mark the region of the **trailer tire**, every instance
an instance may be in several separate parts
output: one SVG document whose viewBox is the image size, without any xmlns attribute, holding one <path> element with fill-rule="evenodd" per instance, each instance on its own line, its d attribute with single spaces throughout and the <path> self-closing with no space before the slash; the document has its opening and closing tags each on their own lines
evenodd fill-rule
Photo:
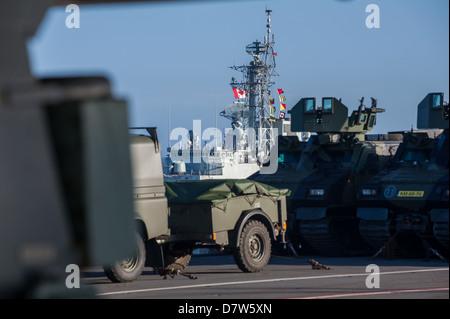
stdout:
<svg viewBox="0 0 450 319">
<path fill-rule="evenodd" d="M 249 272 L 254 273 L 262 271 L 267 265 L 271 256 L 271 241 L 269 232 L 266 227 L 262 222 L 255 220 L 250 220 L 245 225 L 240 235 L 238 245 L 235 250 L 234 255 L 237 266 L 244 272 Z"/>
<path fill-rule="evenodd" d="M 143 238 L 138 234 L 136 234 L 136 246 L 132 256 L 113 263 L 108 265 L 104 265 L 103 268 L 106 275 L 112 282 L 118 282 L 122 283 L 127 282 L 131 282 L 135 280 L 140 276 L 145 265 L 146 257 L 146 252 Z"/>
</svg>

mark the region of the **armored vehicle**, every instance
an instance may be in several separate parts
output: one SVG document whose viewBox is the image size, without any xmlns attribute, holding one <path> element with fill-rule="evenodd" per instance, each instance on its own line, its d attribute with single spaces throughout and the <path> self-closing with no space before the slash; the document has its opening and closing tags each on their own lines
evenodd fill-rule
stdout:
<svg viewBox="0 0 450 319">
<path fill-rule="evenodd" d="M 304 177 L 305 172 L 297 170 L 298 163 L 301 155 L 307 144 L 309 137 L 307 134 L 295 133 L 290 131 L 291 123 L 290 119 L 277 119 L 274 126 L 278 128 L 279 135 L 278 138 L 278 160 L 276 173 L 272 174 L 262 174 L 259 172 L 249 177 L 249 179 L 270 185 L 278 188 L 294 190 L 297 189 L 299 181 Z M 293 203 L 292 199 L 295 194 L 291 193 L 286 202 L 288 215 L 287 227 L 288 231 L 288 238 L 294 247 L 298 247 L 300 243 L 299 241 L 300 235 L 296 226 L 295 217 L 295 207 L 290 207 Z M 313 251 L 305 242 L 301 242 L 302 253 L 313 253 Z M 284 251 L 279 252 L 283 253 Z"/>
<path fill-rule="evenodd" d="M 317 253 L 329 256 L 363 254 L 368 254 L 366 245 L 359 235 L 355 201 L 358 185 L 374 175 L 389 164 L 389 161 L 395 153 L 399 142 L 386 135 L 367 136 L 366 133 L 371 130 L 376 123 L 377 113 L 385 111 L 376 107 L 376 100 L 372 99 L 372 106 L 365 109 L 362 98 L 359 108 L 348 117 L 348 109 L 341 101 L 331 97 L 322 99 L 322 106 L 316 106 L 316 98 L 303 98 L 291 109 L 291 132 L 314 132 L 307 143 L 301 143 L 296 146 L 300 150 L 295 168 L 291 165 L 280 165 L 277 173 L 269 176 L 255 176 L 256 179 L 278 187 L 282 185 L 291 189 L 292 193 L 288 200 L 288 209 L 290 224 L 288 235 L 292 242 L 308 243 Z"/>
<path fill-rule="evenodd" d="M 419 256 L 428 251 L 430 247 L 438 247 L 433 238 L 440 243 L 440 248 L 448 253 L 448 230 L 449 216 L 448 199 L 449 181 L 448 104 L 443 102 L 443 93 L 429 93 L 418 106 L 418 114 L 417 127 L 423 130 L 403 132 L 403 140 L 393 160 L 393 165 L 368 181 L 361 186 L 358 193 L 358 216 L 361 220 L 360 227 L 361 234 L 375 251 L 386 248 L 398 256 Z M 395 242 L 395 248 L 389 246 L 389 242 Z"/>
<path fill-rule="evenodd" d="M 130 149 L 132 161 L 136 240 L 135 252 L 127 258 L 104 266 L 104 271 L 113 282 L 128 282 L 137 279 L 145 266 L 153 267 L 163 274 L 180 273 L 188 264 L 194 249 L 205 246 L 233 253 L 239 268 L 246 272 L 257 272 L 263 270 L 270 258 L 272 241 L 285 242 L 286 222 L 286 197 L 290 191 L 276 189 L 270 186 L 248 180 L 216 180 L 163 182 L 162 162 L 156 128 L 146 128 L 150 136 L 138 135 L 130 135 Z"/>
</svg>

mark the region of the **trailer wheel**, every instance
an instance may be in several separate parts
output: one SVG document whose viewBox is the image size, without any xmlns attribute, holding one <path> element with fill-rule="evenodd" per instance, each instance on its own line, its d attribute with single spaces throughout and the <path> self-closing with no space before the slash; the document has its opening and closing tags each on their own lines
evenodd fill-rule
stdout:
<svg viewBox="0 0 450 319">
<path fill-rule="evenodd" d="M 131 256 L 129 257 L 108 265 L 104 265 L 103 268 L 106 275 L 112 282 L 131 282 L 135 280 L 140 276 L 145 265 L 146 257 L 146 252 L 143 238 L 140 235 L 136 234 L 136 246 Z"/>
<path fill-rule="evenodd" d="M 244 272 L 250 272 L 254 273 L 262 271 L 267 265 L 271 256 L 271 241 L 269 233 L 265 225 L 259 221 L 255 220 L 250 220 L 244 227 L 239 239 L 239 244 L 234 253 L 235 260 L 239 268 Z"/>
</svg>

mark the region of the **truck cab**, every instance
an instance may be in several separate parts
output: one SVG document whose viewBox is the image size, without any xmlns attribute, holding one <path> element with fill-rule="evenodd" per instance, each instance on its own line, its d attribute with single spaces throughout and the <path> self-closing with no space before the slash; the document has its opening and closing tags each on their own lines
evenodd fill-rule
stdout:
<svg viewBox="0 0 450 319">
<path fill-rule="evenodd" d="M 110 280 L 114 282 L 128 282 L 133 281 L 139 277 L 144 267 L 145 266 L 160 267 L 164 267 L 164 256 L 161 244 L 163 244 L 170 234 L 170 230 L 168 225 L 169 209 L 168 203 L 165 193 L 160 145 L 158 140 L 156 128 L 144 128 L 149 135 L 144 135 L 130 134 L 129 139 L 132 172 L 134 212 L 135 234 L 136 245 L 134 250 L 128 258 L 109 264 L 103 266 L 105 273 Z"/>
</svg>

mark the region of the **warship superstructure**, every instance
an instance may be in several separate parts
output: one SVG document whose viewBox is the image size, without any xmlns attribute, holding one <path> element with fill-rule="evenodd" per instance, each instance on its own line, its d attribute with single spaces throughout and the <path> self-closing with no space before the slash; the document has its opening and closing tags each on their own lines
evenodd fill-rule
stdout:
<svg viewBox="0 0 450 319">
<path fill-rule="evenodd" d="M 277 54 L 274 50 L 274 36 L 271 31 L 271 10 L 266 10 L 267 18 L 267 32 L 262 43 L 257 40 L 246 46 L 246 52 L 254 58 L 248 65 L 232 66 L 231 68 L 243 74 L 241 81 L 232 76 L 230 84 L 233 90 L 236 101 L 224 108 L 220 115 L 230 120 L 232 126 L 221 132 L 217 128 L 213 134 L 222 134 L 213 142 L 202 144 L 200 132 L 195 130 L 190 131 L 185 138 L 185 142 L 168 148 L 169 154 L 166 159 L 166 168 L 165 177 L 166 181 L 182 180 L 223 179 L 246 178 L 259 171 L 263 166 L 269 162 L 270 151 L 277 141 L 278 130 L 272 126 L 277 120 L 273 101 L 270 97 L 271 88 L 274 84 L 273 79 L 276 74 L 275 69 L 275 58 Z M 277 158 L 275 152 L 273 155 L 275 163 Z M 283 117 L 284 113 L 280 113 L 279 117 Z"/>
</svg>

